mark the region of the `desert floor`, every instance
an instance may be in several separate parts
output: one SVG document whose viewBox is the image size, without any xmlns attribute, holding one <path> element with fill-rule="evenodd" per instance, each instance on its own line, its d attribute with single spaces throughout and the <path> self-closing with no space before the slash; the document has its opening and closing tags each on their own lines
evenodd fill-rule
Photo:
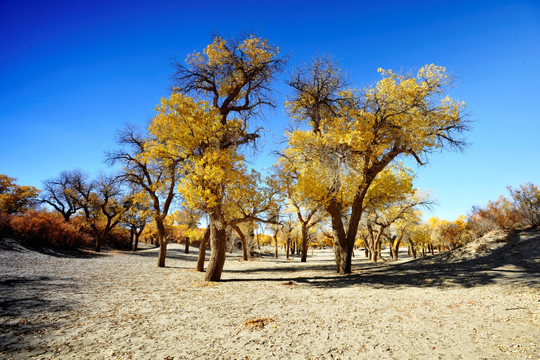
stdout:
<svg viewBox="0 0 540 360">
<path fill-rule="evenodd" d="M 0 358 L 13 359 L 370 359 L 540 359 L 540 234 L 522 233 L 489 252 L 484 245 L 454 254 L 410 261 L 371 263 L 358 251 L 353 261 L 354 274 L 343 276 L 335 275 L 332 249 L 311 251 L 307 263 L 285 259 L 282 250 L 278 259 L 267 256 L 248 262 L 240 261 L 239 254 L 233 254 L 227 259 L 221 283 L 205 283 L 204 274 L 194 271 L 198 249 L 184 255 L 182 246 L 170 243 L 166 268 L 156 268 L 157 249 L 142 250 L 136 253 L 112 251 L 96 254 L 30 250 L 4 238 L 0 243 Z"/>
</svg>

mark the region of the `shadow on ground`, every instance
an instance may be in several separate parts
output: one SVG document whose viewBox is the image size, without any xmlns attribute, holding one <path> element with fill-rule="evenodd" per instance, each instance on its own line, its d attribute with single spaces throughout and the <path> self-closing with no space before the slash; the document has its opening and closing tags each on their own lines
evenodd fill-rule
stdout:
<svg viewBox="0 0 540 360">
<path fill-rule="evenodd" d="M 91 258 L 103 256 L 103 254 L 92 251 L 81 249 L 71 249 L 49 246 L 41 246 L 34 244 L 27 244 L 8 238 L 0 238 L 0 251 L 9 251 L 21 253 L 33 251 L 47 255 L 62 258 Z"/>
<path fill-rule="evenodd" d="M 504 246 L 483 256 L 468 260 L 461 260 L 448 261 L 447 253 L 397 264 L 392 262 L 380 263 L 372 263 L 365 261 L 353 260 L 353 273 L 345 276 L 333 274 L 335 267 L 332 260 L 311 265 L 307 262 L 305 266 L 282 266 L 271 268 L 264 268 L 263 264 L 255 270 L 226 270 L 223 277 L 226 278 L 227 272 L 236 273 L 234 279 L 225 279 L 230 282 L 248 282 L 261 281 L 293 283 L 322 288 L 337 288 L 361 285 L 377 288 L 390 288 L 414 286 L 419 287 L 439 287 L 444 288 L 457 287 L 472 287 L 486 285 L 497 282 L 505 284 L 518 284 L 531 287 L 540 288 L 540 232 L 523 232 L 510 237 Z M 281 277 L 272 277 L 271 275 L 278 272 L 287 272 L 291 276 Z M 294 273 L 309 272 L 308 276 Z"/>
<path fill-rule="evenodd" d="M 31 336 L 45 333 L 50 330 L 61 326 L 60 316 L 56 316 L 72 309 L 72 301 L 67 301 L 54 300 L 46 294 L 58 292 L 74 292 L 79 286 L 72 280 L 66 278 L 62 279 L 56 279 L 45 276 L 35 276 L 33 277 L 19 277 L 0 280 L 0 351 L 16 352 L 21 346 L 32 347 L 32 340 L 28 341 Z M 27 340 L 21 343 L 23 337 Z"/>
</svg>

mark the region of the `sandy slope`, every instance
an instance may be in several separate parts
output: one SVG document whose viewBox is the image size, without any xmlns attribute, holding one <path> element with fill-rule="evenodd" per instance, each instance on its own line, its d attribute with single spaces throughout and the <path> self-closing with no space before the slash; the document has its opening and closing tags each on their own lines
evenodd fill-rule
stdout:
<svg viewBox="0 0 540 360">
<path fill-rule="evenodd" d="M 540 352 L 540 288 L 537 251 L 540 247 L 540 235 L 525 234 L 529 240 L 503 244 L 522 257 L 517 263 L 510 261 L 497 249 L 481 257 L 458 262 L 423 260 L 392 264 L 371 264 L 359 255 L 354 260 L 355 273 L 349 276 L 335 276 L 331 251 L 315 251 L 304 264 L 294 260 L 265 258 L 242 263 L 236 256 L 227 260 L 222 283 L 204 283 L 203 274 L 193 271 L 197 254 L 184 255 L 179 245 L 170 245 L 167 268 L 156 268 L 157 250 L 145 250 L 136 254 L 117 252 L 83 257 L 66 254 L 54 255 L 31 251 L 3 239 L 0 248 L 0 358 L 27 359 L 327 359 L 537 359 Z M 526 249 L 530 256 L 524 259 L 519 249 Z"/>
</svg>

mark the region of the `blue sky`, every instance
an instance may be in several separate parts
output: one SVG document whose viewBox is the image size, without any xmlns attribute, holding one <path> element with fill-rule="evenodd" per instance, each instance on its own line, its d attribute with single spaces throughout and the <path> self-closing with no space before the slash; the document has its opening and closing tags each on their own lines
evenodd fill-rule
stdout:
<svg viewBox="0 0 540 360">
<path fill-rule="evenodd" d="M 506 185 L 517 186 L 527 181 L 540 184 L 540 117 L 538 84 L 540 80 L 540 3 L 536 1 L 391 1 L 377 3 L 358 1 L 278 1 L 266 2 L 244 1 L 113 1 L 21 1 L 1 0 L 0 8 L 0 173 L 18 178 L 18 183 L 40 187 L 43 180 L 57 176 L 61 171 L 79 168 L 93 174 L 108 167 L 103 163 L 104 152 L 115 148 L 115 132 L 129 122 L 144 127 L 154 114 L 154 108 L 161 97 L 168 96 L 173 59 L 184 60 L 187 54 L 206 46 L 214 33 L 229 36 L 251 31 L 267 38 L 291 58 L 287 70 L 275 84 L 277 109 L 267 111 L 260 124 L 267 129 L 254 165 L 258 167 L 270 166 L 273 160 L 268 154 L 277 148 L 288 122 L 282 106 L 288 90 L 282 83 L 295 65 L 307 62 L 315 54 L 330 54 L 341 63 L 355 86 L 362 87 L 378 81 L 377 67 L 406 71 L 431 63 L 444 66 L 458 78 L 457 86 L 450 91 L 453 97 L 466 102 L 474 126 L 466 136 L 471 145 L 462 153 L 435 154 L 426 167 L 415 169 L 418 175 L 417 186 L 432 191 L 439 204 L 432 215 L 451 220 L 469 211 L 473 205 L 484 205 L 505 192 Z"/>
</svg>

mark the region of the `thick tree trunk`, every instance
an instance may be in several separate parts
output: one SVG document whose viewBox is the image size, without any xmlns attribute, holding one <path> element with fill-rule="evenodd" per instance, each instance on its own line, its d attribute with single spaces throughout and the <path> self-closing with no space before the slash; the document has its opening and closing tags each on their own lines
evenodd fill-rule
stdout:
<svg viewBox="0 0 540 360">
<path fill-rule="evenodd" d="M 210 259 L 206 273 L 205 280 L 208 281 L 220 281 L 226 257 L 226 243 L 227 239 L 226 230 L 226 225 L 223 214 L 221 213 L 221 209 L 217 208 L 209 214 L 211 233 L 210 232 L 211 254 Z"/>
<path fill-rule="evenodd" d="M 140 236 L 142 231 L 141 232 L 137 232 L 135 233 L 135 237 L 132 249 L 132 251 L 137 251 L 138 249 L 138 245 Z"/>
<path fill-rule="evenodd" d="M 305 225 L 303 222 L 301 231 L 302 233 L 302 242 L 301 246 L 302 250 L 301 251 L 302 253 L 301 258 L 301 262 L 306 262 L 307 258 L 308 248 L 308 235 L 306 223 Z"/>
<path fill-rule="evenodd" d="M 241 240 L 243 252 L 243 259 L 244 261 L 248 261 L 248 252 L 246 240 L 245 236 L 241 236 Z"/>
<path fill-rule="evenodd" d="M 95 252 L 99 252 L 101 251 L 102 243 L 102 239 L 103 238 L 100 237 L 96 238 L 95 251 Z"/>
<path fill-rule="evenodd" d="M 375 244 L 375 249 L 376 250 L 372 251 L 371 256 L 372 254 L 371 260 L 374 262 L 378 262 L 379 258 L 378 244 Z"/>
<path fill-rule="evenodd" d="M 188 236 L 186 236 L 185 243 L 185 254 L 189 254 L 190 240 Z"/>
<path fill-rule="evenodd" d="M 337 272 L 340 274 L 350 274 L 352 270 L 351 268 L 352 260 L 352 251 L 346 247 L 341 246 L 338 242 L 334 248 L 336 262 Z"/>
<path fill-rule="evenodd" d="M 163 223 L 162 219 L 156 218 L 155 221 L 158 234 L 158 239 L 157 239 L 159 247 L 159 250 L 157 266 L 160 267 L 165 267 L 165 263 L 167 248 L 167 243 L 165 231 L 165 227 Z"/>
<path fill-rule="evenodd" d="M 332 202 L 327 209 L 331 217 L 332 226 L 334 238 L 334 249 L 337 273 L 342 274 L 350 274 L 352 271 L 352 253 L 354 242 L 354 237 L 352 240 L 347 237 L 341 215 L 341 210 L 336 203 Z"/>
<path fill-rule="evenodd" d="M 210 226 L 208 226 L 205 231 L 203 238 L 200 243 L 198 259 L 197 266 L 196 270 L 200 272 L 204 272 L 204 265 L 206 252 L 206 248 L 210 237 Z"/>
<path fill-rule="evenodd" d="M 350 274 L 352 271 L 352 252 L 354 243 L 354 239 L 352 242 L 346 236 L 343 226 L 340 226 L 340 224 L 334 224 L 336 219 L 332 219 L 333 224 L 334 242 L 334 249 L 336 265 L 336 269 L 337 273 L 344 275 L 345 274 Z M 341 223 L 341 217 L 336 221 Z"/>
</svg>

